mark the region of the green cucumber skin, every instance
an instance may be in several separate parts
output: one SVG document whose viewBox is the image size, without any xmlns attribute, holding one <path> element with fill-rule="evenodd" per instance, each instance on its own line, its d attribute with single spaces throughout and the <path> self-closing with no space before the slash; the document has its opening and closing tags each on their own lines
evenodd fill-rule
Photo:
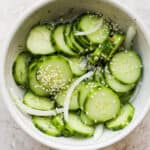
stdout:
<svg viewBox="0 0 150 150">
<path fill-rule="evenodd" d="M 104 87 L 99 87 L 101 88 L 96 88 L 91 91 L 90 92 L 87 97 L 84 104 L 84 110 L 89 119 L 94 121 L 96 123 L 94 124 L 100 123 L 104 123 L 109 120 L 115 118 L 116 118 L 116 117 L 119 113 L 120 111 L 120 107 L 121 105 L 120 100 L 117 94 L 112 91 L 111 89 Z M 93 95 L 93 91 L 94 93 L 99 91 L 99 90 L 103 89 L 109 90 L 109 92 L 110 92 L 114 95 L 116 103 L 117 103 L 117 109 L 115 113 L 115 117 L 114 115 L 112 117 L 111 115 L 111 119 L 109 116 L 109 119 L 107 118 L 108 119 L 101 117 L 101 119 L 96 119 L 96 120 L 92 117 L 90 116 L 88 111 L 87 110 L 87 105 L 88 101 L 91 101 L 90 97 Z"/>
<path fill-rule="evenodd" d="M 111 62 L 109 64 L 109 68 L 112 74 L 116 79 L 125 84 L 133 84 L 138 82 L 142 74 L 142 66 L 143 68 L 142 64 L 143 66 L 142 61 L 140 57 L 136 52 L 129 50 L 127 51 L 123 51 L 118 53 L 113 56 Z M 131 82 L 131 80 L 129 81 L 126 80 L 125 82 L 125 78 L 124 80 L 122 76 L 120 79 L 120 76 L 119 78 L 117 74 L 116 76 L 116 72 L 115 74 L 112 68 L 113 63 L 112 62 L 113 58 L 117 56 L 118 55 L 123 54 L 123 53 L 127 54 L 125 53 L 130 53 L 134 55 L 139 62 L 137 63 L 139 63 L 138 66 L 139 64 L 138 69 L 139 67 L 138 76 L 137 75 L 136 79 L 133 80 L 133 78 Z"/>
<path fill-rule="evenodd" d="M 53 101 L 49 98 L 48 97 L 44 97 L 38 96 L 34 94 L 30 91 L 29 91 L 25 93 L 23 99 L 23 103 L 29 107 L 33 109 L 41 110 L 46 111 L 54 109 L 55 107 L 54 101 Z"/>
<path fill-rule="evenodd" d="M 46 96 L 46 97 L 50 95 L 50 93 L 44 89 L 43 88 L 39 83 L 36 78 L 36 73 L 38 68 L 37 67 L 37 63 L 39 62 L 35 61 L 34 63 L 34 61 L 30 64 L 29 69 L 29 87 L 31 91 L 35 94 L 39 96 Z"/>
<path fill-rule="evenodd" d="M 54 47 L 53 48 L 53 44 L 51 38 L 52 33 L 54 28 L 52 24 L 47 24 L 49 25 L 45 24 L 47 25 L 37 25 L 33 27 L 32 28 L 28 34 L 28 36 L 26 42 L 26 47 L 28 51 L 34 55 L 45 55 L 54 54 L 56 51 Z M 50 34 L 49 39 L 50 46 L 49 49 L 50 47 L 49 51 L 45 52 L 46 53 L 41 52 L 40 54 L 40 52 L 36 53 L 38 52 L 35 52 L 35 48 L 33 51 L 32 48 L 29 47 L 28 42 L 29 39 L 31 34 L 33 33 L 31 32 L 35 30 L 39 28 L 43 28 L 44 30 L 44 28 L 48 30 L 49 30 L 50 33 L 48 34 Z"/>
<path fill-rule="evenodd" d="M 135 84 L 125 84 L 116 79 L 111 73 L 109 69 L 109 66 L 105 66 L 105 69 L 104 74 L 105 80 L 108 86 L 114 91 L 120 94 L 122 93 L 126 93 L 130 91 L 134 88 Z M 117 83 L 117 88 L 116 86 Z"/>
<path fill-rule="evenodd" d="M 52 118 L 47 117 L 43 117 L 33 116 L 32 119 L 32 121 L 36 128 L 37 128 L 42 132 L 45 134 L 52 136 L 57 137 L 61 136 L 61 132 L 52 124 Z M 44 126 L 48 125 L 47 126 L 47 127 Z"/>
<path fill-rule="evenodd" d="M 126 104 L 122 107 L 126 107 L 128 105 L 129 108 L 130 106 L 130 115 L 129 113 L 125 121 L 124 119 L 124 122 L 120 122 L 120 124 L 114 125 L 113 124 L 115 121 L 116 120 L 118 119 L 116 118 L 105 123 L 107 124 L 105 124 L 106 128 L 107 128 L 114 131 L 120 130 L 124 128 L 128 125 L 129 125 L 129 124 L 132 120 L 134 115 L 135 109 L 132 105 L 133 104 L 128 103 Z"/>
<path fill-rule="evenodd" d="M 17 85 L 21 86 L 23 88 L 28 88 L 28 71 L 29 71 L 28 67 L 31 57 L 31 55 L 27 52 L 23 52 L 19 54 L 16 59 L 13 65 L 13 67 L 12 71 L 13 77 Z M 22 68 L 17 68 L 21 65 L 23 65 Z M 24 64 L 19 64 L 22 63 Z M 18 70 L 19 69 L 21 70 Z"/>
</svg>

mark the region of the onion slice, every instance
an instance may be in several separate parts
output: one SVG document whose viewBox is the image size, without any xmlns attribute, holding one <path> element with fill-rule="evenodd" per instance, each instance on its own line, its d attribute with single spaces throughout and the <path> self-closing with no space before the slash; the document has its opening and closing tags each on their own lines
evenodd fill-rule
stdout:
<svg viewBox="0 0 150 150">
<path fill-rule="evenodd" d="M 98 21 L 98 25 L 97 23 L 94 28 L 90 30 L 83 32 L 78 31 L 74 34 L 77 36 L 81 36 L 90 34 L 95 32 L 102 26 L 103 22 L 103 18 L 101 18 L 99 22 Z"/>
<path fill-rule="evenodd" d="M 57 108 L 54 110 L 45 111 L 33 109 L 29 107 L 22 103 L 21 98 L 17 97 L 14 93 L 15 93 L 13 90 L 13 88 L 10 88 L 10 93 L 15 102 L 16 106 L 23 112 L 27 114 L 39 116 L 54 116 L 58 114 L 59 113 L 65 112 L 64 111 L 64 109 L 62 108 Z"/>
<path fill-rule="evenodd" d="M 134 26 L 130 26 L 127 31 L 127 33 L 125 41 L 125 47 L 127 50 L 130 49 L 130 48 L 132 44 L 132 42 L 136 34 L 136 28 Z"/>
<path fill-rule="evenodd" d="M 104 126 L 101 124 L 99 124 L 96 128 L 94 134 L 94 141 L 98 141 L 101 137 L 103 134 L 104 130 Z"/>
<path fill-rule="evenodd" d="M 72 93 L 76 87 L 77 86 L 79 85 L 81 81 L 85 80 L 87 78 L 91 77 L 94 73 L 95 72 L 91 71 L 87 73 L 82 76 L 75 81 L 73 83 L 70 87 L 67 92 L 65 101 L 64 102 L 64 118 L 67 122 L 68 121 L 68 117 L 69 115 L 68 114 L 70 101 Z"/>
</svg>

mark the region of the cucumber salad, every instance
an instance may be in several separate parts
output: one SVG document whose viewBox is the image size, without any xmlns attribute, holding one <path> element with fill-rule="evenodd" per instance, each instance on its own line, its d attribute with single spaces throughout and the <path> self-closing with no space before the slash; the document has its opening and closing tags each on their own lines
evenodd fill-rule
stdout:
<svg viewBox="0 0 150 150">
<path fill-rule="evenodd" d="M 71 21 L 60 22 L 55 23 L 53 22 L 37 25 L 32 28 L 29 33 L 26 40 L 26 51 L 20 52 L 14 62 L 12 70 L 14 79 L 17 85 L 24 90 L 24 96 L 20 98 L 15 99 L 16 106 L 24 113 L 30 115 L 34 126 L 46 135 L 61 137 L 59 136 L 79 138 L 85 138 L 95 136 L 96 133 L 101 136 L 103 128 L 110 130 L 119 130 L 125 128 L 133 118 L 135 109 L 131 100 L 132 98 L 142 73 L 142 62 L 140 57 L 133 49 L 132 43 L 136 33 L 136 29 L 132 26 L 129 27 L 127 32 L 122 31 L 120 27 L 102 15 L 88 12 L 80 15 Z"/>
</svg>

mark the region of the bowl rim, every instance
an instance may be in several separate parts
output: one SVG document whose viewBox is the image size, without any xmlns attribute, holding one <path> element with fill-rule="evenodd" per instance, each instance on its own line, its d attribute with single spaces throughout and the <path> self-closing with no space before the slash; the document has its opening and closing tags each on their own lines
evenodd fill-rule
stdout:
<svg viewBox="0 0 150 150">
<path fill-rule="evenodd" d="M 17 114 L 14 109 L 11 108 L 11 106 L 8 101 L 5 101 L 5 99 L 9 99 L 9 96 L 7 88 L 5 82 L 5 72 L 4 74 L 5 67 L 4 69 L 5 64 L 6 56 L 9 46 L 10 43 L 13 38 L 13 37 L 17 31 L 19 25 L 34 12 L 38 9 L 51 2 L 56 0 L 41 0 L 26 10 L 19 18 L 14 24 L 5 41 L 3 47 L 4 51 L 2 53 L 0 57 L 0 69 L 1 67 L 0 76 L 1 76 L 0 79 L 1 99 L 3 99 L 3 100 L 12 117 L 23 130 L 34 139 L 35 139 L 39 142 L 50 147 L 56 148 L 59 149 L 66 149 L 71 148 L 71 150 L 82 149 L 94 149 L 103 148 L 113 144 L 119 141 L 124 138 L 136 128 L 141 122 L 142 121 L 149 110 L 150 106 L 150 97 L 148 103 L 142 112 L 138 120 L 124 132 L 109 142 L 110 143 L 106 142 L 102 143 L 93 145 L 86 146 L 76 147 L 72 147 L 67 145 L 59 144 L 60 145 L 53 143 L 55 142 L 48 141 L 48 142 L 37 136 L 36 137 L 37 134 L 31 129 L 26 126 L 22 121 L 22 120 Z M 136 22 L 142 30 L 150 48 L 150 43 L 148 39 L 150 39 L 149 35 L 147 34 L 149 33 L 148 29 L 143 23 L 143 22 L 131 9 L 124 5 L 120 2 L 116 0 L 108 0 L 107 2 L 116 7 L 119 8 L 128 15 L 128 16 L 136 19 Z"/>
</svg>

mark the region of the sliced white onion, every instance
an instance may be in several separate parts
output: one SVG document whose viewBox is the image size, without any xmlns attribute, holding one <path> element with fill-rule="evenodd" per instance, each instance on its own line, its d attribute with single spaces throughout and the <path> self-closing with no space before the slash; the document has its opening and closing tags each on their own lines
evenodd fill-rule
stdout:
<svg viewBox="0 0 150 150">
<path fill-rule="evenodd" d="M 93 141 L 94 139 L 94 141 L 98 141 L 101 137 L 103 134 L 104 130 L 104 126 L 101 124 L 97 126 L 95 130 L 94 137 Z"/>
<path fill-rule="evenodd" d="M 54 110 L 45 111 L 33 109 L 23 104 L 21 98 L 20 98 L 17 96 L 16 96 L 14 91 L 13 88 L 10 88 L 10 93 L 15 102 L 16 106 L 23 112 L 31 115 L 42 116 L 55 116 L 56 114 L 64 112 L 64 109 L 62 108 L 57 108 Z"/>
<path fill-rule="evenodd" d="M 136 28 L 134 26 L 130 26 L 127 31 L 127 33 L 125 41 L 125 47 L 127 50 L 130 49 L 130 48 L 132 44 L 132 42 L 136 34 Z"/>
<path fill-rule="evenodd" d="M 99 22 L 98 21 L 98 25 L 97 23 L 94 28 L 90 30 L 84 32 L 78 31 L 74 34 L 78 36 L 87 35 L 95 32 L 102 26 L 103 22 L 103 18 L 101 18 Z"/>
<path fill-rule="evenodd" d="M 70 101 L 72 93 L 76 87 L 77 86 L 79 85 L 81 81 L 85 80 L 87 78 L 91 77 L 94 73 L 95 72 L 91 71 L 87 73 L 82 76 L 73 82 L 73 83 L 70 87 L 67 92 L 65 101 L 64 102 L 64 118 L 67 122 L 68 120 L 68 114 Z"/>
</svg>

